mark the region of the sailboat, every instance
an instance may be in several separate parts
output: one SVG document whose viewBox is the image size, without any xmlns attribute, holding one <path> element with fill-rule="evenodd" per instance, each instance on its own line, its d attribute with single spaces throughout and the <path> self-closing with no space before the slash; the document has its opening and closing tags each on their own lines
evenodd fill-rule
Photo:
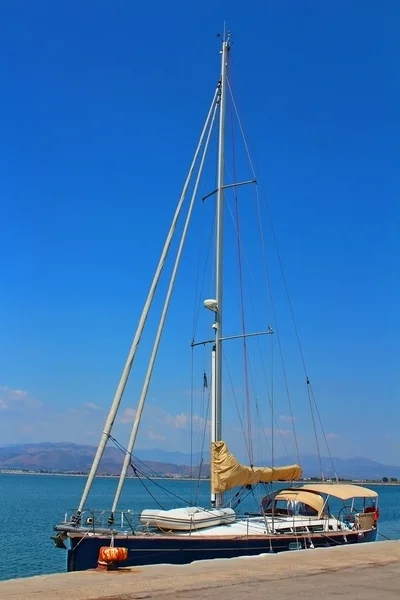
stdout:
<svg viewBox="0 0 400 600">
<path fill-rule="evenodd" d="M 302 470 L 299 464 L 259 466 L 241 464 L 230 451 L 223 435 L 222 405 L 223 401 L 223 345 L 232 339 L 249 335 L 269 335 L 273 333 L 271 328 L 256 334 L 223 335 L 224 301 L 223 297 L 224 207 L 226 189 L 256 184 L 256 179 L 231 184 L 225 182 L 225 137 L 226 101 L 229 90 L 228 67 L 231 44 L 230 33 L 221 36 L 221 71 L 203 129 L 142 312 L 127 360 L 105 423 L 99 444 L 77 509 L 65 516 L 64 521 L 54 527 L 56 546 L 67 549 L 67 571 L 75 571 L 95 568 L 102 557 L 109 556 L 109 562 L 119 562 L 122 567 L 165 563 L 184 564 L 197 560 L 259 555 L 265 553 L 374 541 L 377 535 L 378 501 L 376 491 L 360 486 L 335 482 L 301 483 Z M 215 234 L 215 296 L 204 300 L 204 306 L 212 315 L 213 338 L 202 343 L 211 348 L 210 486 L 210 502 L 208 506 L 196 504 L 168 509 L 143 509 L 135 519 L 132 511 L 118 510 L 122 489 L 134 457 L 134 450 L 161 337 L 195 200 L 198 195 L 199 182 L 213 127 L 217 122 L 218 126 L 217 188 L 206 197 L 215 198 L 216 229 Z M 199 162 L 198 170 L 186 218 L 132 427 L 114 499 L 108 512 L 88 510 L 86 504 L 104 452 L 109 442 L 134 360 L 147 320 L 195 168 Z M 278 489 L 272 489 L 264 495 L 255 512 L 239 515 L 224 495 L 231 490 L 252 490 L 258 486 L 279 484 Z M 335 516 L 330 509 L 330 499 L 344 503 Z"/>
</svg>

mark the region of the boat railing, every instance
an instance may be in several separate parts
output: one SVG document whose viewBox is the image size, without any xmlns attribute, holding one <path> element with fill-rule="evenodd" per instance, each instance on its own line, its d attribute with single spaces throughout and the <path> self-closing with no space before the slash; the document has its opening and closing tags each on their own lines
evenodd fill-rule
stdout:
<svg viewBox="0 0 400 600">
<path fill-rule="evenodd" d="M 76 510 L 68 510 L 65 514 L 64 522 L 55 528 L 59 531 L 73 532 L 79 530 L 87 533 L 106 534 L 134 534 L 142 532 L 147 533 L 155 532 L 153 528 L 139 521 L 140 514 L 131 509 L 116 511 L 110 520 L 110 509 L 102 510 L 86 509 L 81 513 L 79 523 L 76 522 Z M 273 525 L 270 515 L 249 513 L 236 516 L 241 521 L 248 536 L 250 527 L 259 520 L 263 522 L 268 533 L 285 534 L 290 532 L 295 534 L 316 533 L 324 531 L 329 528 L 324 523 L 331 521 L 333 517 L 325 516 L 321 518 L 299 515 L 279 515 L 275 515 Z M 375 515 L 371 513 L 356 513 L 355 522 L 349 528 L 364 530 L 371 529 L 375 524 Z M 194 522 L 188 531 L 189 534 L 198 530 Z"/>
<path fill-rule="evenodd" d="M 110 510 L 86 509 L 80 514 L 79 527 L 95 532 L 108 531 L 112 530 L 117 531 L 132 532 L 137 529 L 138 520 L 135 511 L 131 509 L 121 510 L 115 512 L 112 519 L 110 517 Z M 74 524 L 75 522 L 76 509 L 70 509 L 66 511 L 64 519 L 64 524 Z"/>
</svg>

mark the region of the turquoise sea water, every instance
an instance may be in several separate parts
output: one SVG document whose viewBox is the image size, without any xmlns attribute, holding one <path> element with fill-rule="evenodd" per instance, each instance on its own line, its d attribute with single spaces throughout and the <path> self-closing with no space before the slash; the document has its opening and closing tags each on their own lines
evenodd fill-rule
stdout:
<svg viewBox="0 0 400 600">
<path fill-rule="evenodd" d="M 0 580 L 49 573 L 61 572 L 65 571 L 66 552 L 56 548 L 50 537 L 54 534 L 52 526 L 63 519 L 66 510 L 77 506 L 86 479 L 82 477 L 25 475 L 0 474 L 0 508 L 1 514 L 0 537 Z M 371 486 L 379 492 L 379 504 L 381 511 L 379 530 L 384 536 L 393 539 L 400 539 L 400 523 L 398 509 L 400 502 L 400 486 Z M 121 508 L 131 508 L 138 512 L 142 509 L 156 507 L 155 502 L 137 479 L 127 479 L 121 502 Z M 117 481 L 113 478 L 98 478 L 95 482 L 87 507 L 106 509 L 110 507 Z M 196 484 L 188 481 L 162 482 L 178 496 L 187 500 L 196 493 Z M 203 480 L 200 484 L 198 503 L 206 506 L 208 502 L 209 483 Z M 150 484 L 150 490 L 160 498 L 165 509 L 177 504 L 176 500 L 167 497 Z M 254 508 L 254 504 L 243 503 L 241 511 Z M 385 538 L 378 536 L 380 540 Z"/>
</svg>

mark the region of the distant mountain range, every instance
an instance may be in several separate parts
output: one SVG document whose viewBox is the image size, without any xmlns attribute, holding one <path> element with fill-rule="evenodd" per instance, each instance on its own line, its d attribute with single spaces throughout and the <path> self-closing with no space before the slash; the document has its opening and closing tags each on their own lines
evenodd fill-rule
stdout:
<svg viewBox="0 0 400 600">
<path fill-rule="evenodd" d="M 94 446 L 60 442 L 60 443 L 17 444 L 0 447 L 0 469 L 5 469 L 86 473 L 90 468 L 96 448 Z M 197 473 L 200 460 L 200 455 L 193 455 L 192 460 L 190 455 L 179 452 L 171 452 L 158 449 L 139 450 L 135 451 L 135 466 L 147 474 L 154 473 L 164 476 L 176 476 L 181 477 L 190 476 L 191 464 L 193 465 L 193 472 Z M 380 479 L 384 477 L 395 477 L 400 479 L 400 467 L 385 465 L 367 458 L 355 457 L 346 459 L 333 457 L 333 461 L 338 477 L 350 479 Z M 110 445 L 106 450 L 99 469 L 99 473 L 119 474 L 123 458 L 123 452 Z M 312 454 L 304 454 L 300 456 L 305 478 L 319 476 L 321 472 L 319 456 Z M 332 477 L 334 474 L 330 458 L 322 457 L 323 472 L 326 477 Z M 297 462 L 295 458 L 285 458 L 276 459 L 276 464 L 284 464 L 289 462 Z M 209 464 L 204 464 L 202 468 L 203 476 L 209 476 Z M 203 458 L 205 463 L 209 462 L 209 454 Z"/>
<path fill-rule="evenodd" d="M 17 444 L 0 447 L 0 469 L 7 469 L 85 473 L 89 471 L 96 450 L 94 446 L 60 442 L 61 443 Z M 134 461 L 135 466 L 146 474 L 157 474 L 163 476 L 177 476 L 181 477 L 190 476 L 190 463 L 186 465 L 168 461 L 142 460 L 139 453 L 134 457 L 138 459 Z M 124 457 L 123 453 L 115 447 L 109 446 L 105 451 L 103 458 L 100 464 L 99 473 L 108 474 L 119 474 Z M 206 475 L 210 472 L 205 468 Z"/>
</svg>

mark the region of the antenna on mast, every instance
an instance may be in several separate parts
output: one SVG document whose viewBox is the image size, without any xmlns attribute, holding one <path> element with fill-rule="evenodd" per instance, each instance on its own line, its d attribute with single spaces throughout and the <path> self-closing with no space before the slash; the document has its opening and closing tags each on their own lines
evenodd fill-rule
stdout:
<svg viewBox="0 0 400 600">
<path fill-rule="evenodd" d="M 229 46 L 231 42 L 230 37 L 231 39 L 231 32 L 226 30 L 226 22 L 224 21 L 223 33 L 221 36 L 221 33 L 217 33 L 217 35 L 216 37 L 221 39 L 224 42 L 228 44 L 228 46 Z"/>
</svg>

